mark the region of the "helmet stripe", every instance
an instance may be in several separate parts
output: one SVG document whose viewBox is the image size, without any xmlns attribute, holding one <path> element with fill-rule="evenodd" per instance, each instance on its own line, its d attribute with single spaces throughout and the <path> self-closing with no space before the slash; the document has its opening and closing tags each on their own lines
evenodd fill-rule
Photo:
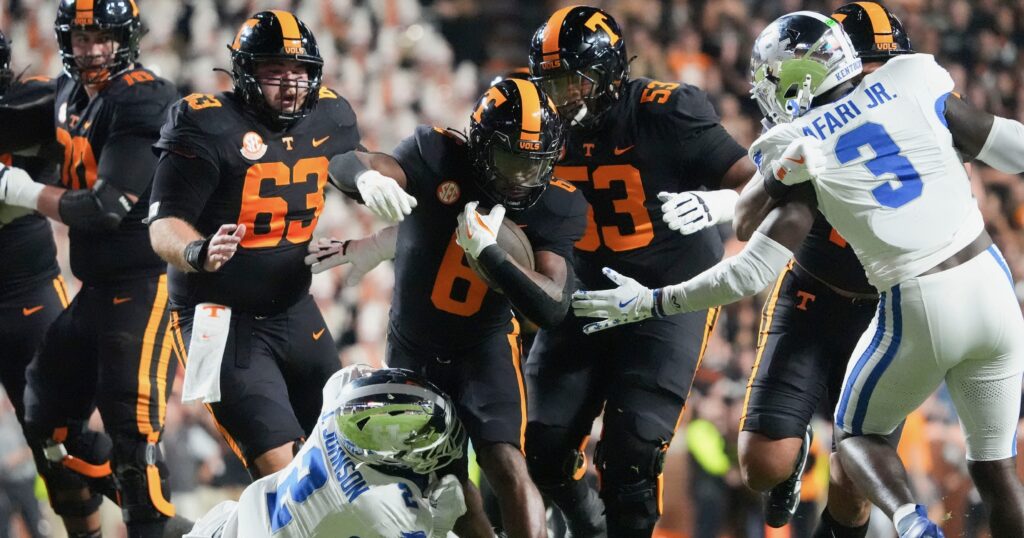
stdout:
<svg viewBox="0 0 1024 538">
<path fill-rule="evenodd" d="M 843 13 L 834 13 L 829 16 L 841 24 L 847 17 L 847 14 Z"/>
<path fill-rule="evenodd" d="M 874 36 L 874 41 L 875 45 L 893 42 L 893 30 L 889 20 L 889 16 L 883 7 L 876 3 L 870 2 L 855 2 L 855 4 L 861 7 L 868 15 Z"/>
<path fill-rule="evenodd" d="M 274 14 L 281 26 L 285 50 L 298 50 L 302 48 L 301 37 L 297 20 L 293 14 L 289 12 L 280 10 L 272 10 L 271 12 Z"/>
<path fill-rule="evenodd" d="M 522 105 L 521 128 L 520 138 L 523 140 L 534 141 L 540 141 L 541 121 L 541 107 L 540 96 L 536 86 L 531 82 L 519 79 L 511 79 L 517 87 Z"/>
<path fill-rule="evenodd" d="M 88 25 L 93 23 L 94 0 L 77 0 L 75 4 L 76 14 L 74 22 L 77 25 Z"/>
<path fill-rule="evenodd" d="M 246 30 L 255 26 L 258 22 L 258 19 L 251 18 L 247 20 L 239 30 L 234 41 L 231 46 L 231 50 L 239 50 L 240 46 L 241 46 L 240 41 L 242 35 Z"/>
<path fill-rule="evenodd" d="M 544 61 L 549 61 L 557 58 L 559 51 L 559 38 L 564 20 L 570 11 L 580 6 L 569 6 L 556 11 L 548 20 L 544 29 L 542 52 L 544 56 Z M 555 57 L 548 57 L 553 54 Z"/>
<path fill-rule="evenodd" d="M 133 12 L 133 16 L 138 16 L 139 14 L 139 10 L 135 0 L 129 0 Z"/>
</svg>

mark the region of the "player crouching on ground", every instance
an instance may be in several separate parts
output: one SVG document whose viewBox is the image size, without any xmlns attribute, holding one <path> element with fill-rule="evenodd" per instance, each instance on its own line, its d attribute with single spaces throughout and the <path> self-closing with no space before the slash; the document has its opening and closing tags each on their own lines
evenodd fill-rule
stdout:
<svg viewBox="0 0 1024 538">
<path fill-rule="evenodd" d="M 457 479 L 451 475 L 440 476 L 436 471 L 461 457 L 465 435 L 450 398 L 432 384 L 406 369 L 374 369 L 356 364 L 334 374 L 323 388 L 324 407 L 315 430 L 287 467 L 248 486 L 237 501 L 222 502 L 200 520 L 186 538 L 334 537 L 338 536 L 423 538 L 448 536 L 456 520 L 465 510 L 465 500 Z"/>
</svg>

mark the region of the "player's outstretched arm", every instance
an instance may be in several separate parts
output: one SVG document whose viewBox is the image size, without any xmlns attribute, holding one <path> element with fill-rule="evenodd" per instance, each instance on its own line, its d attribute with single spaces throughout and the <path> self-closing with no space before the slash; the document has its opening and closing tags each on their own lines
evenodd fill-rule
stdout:
<svg viewBox="0 0 1024 538">
<path fill-rule="evenodd" d="M 487 273 L 501 288 L 512 304 L 529 319 L 541 327 L 552 327 L 560 323 L 568 311 L 574 279 L 571 265 L 561 255 L 545 250 L 534 250 L 536 270 L 532 270 L 519 264 L 497 244 L 497 235 L 505 215 L 505 209 L 501 204 L 495 205 L 487 215 L 477 212 L 478 201 L 466 203 L 463 213 L 459 215 L 456 240 L 466 253 L 475 259 Z"/>
<path fill-rule="evenodd" d="M 382 153 L 373 153 L 354 150 L 332 157 L 328 168 L 330 181 L 338 189 L 352 196 L 358 196 L 375 215 L 390 222 L 401 222 L 417 205 L 416 199 L 405 191 L 407 180 L 403 169 L 392 156 Z"/>
<path fill-rule="evenodd" d="M 663 213 L 662 219 L 670 229 L 675 230 L 684 235 L 689 235 L 712 226 L 733 221 L 738 197 L 738 190 L 744 187 L 757 172 L 756 168 L 750 160 L 741 157 L 730 166 L 721 179 L 723 189 L 706 191 L 662 192 L 658 194 L 659 200 L 663 202 L 661 209 Z"/>
<path fill-rule="evenodd" d="M 1003 172 L 1017 174 L 1024 173 L 1024 125 L 1015 120 L 994 116 L 986 112 L 975 108 L 963 100 L 952 95 L 946 98 L 944 115 L 955 145 L 964 157 L 968 159 L 976 158 Z"/>
<path fill-rule="evenodd" d="M 398 226 L 392 226 L 383 229 L 365 238 L 343 241 L 332 238 L 321 238 L 308 244 L 309 253 L 304 260 L 314 274 L 322 272 L 342 264 L 350 264 L 350 268 L 344 282 L 345 286 L 352 286 L 358 284 L 364 275 L 373 269 L 383 261 L 393 259 L 396 254 Z"/>
<path fill-rule="evenodd" d="M 150 241 L 155 252 L 163 259 L 178 269 L 185 272 L 213 272 L 218 270 L 233 257 L 246 231 L 246 225 L 224 224 L 212 235 L 205 238 L 189 223 L 177 217 L 166 217 L 151 222 L 149 226 Z"/>
<path fill-rule="evenodd" d="M 609 290 L 576 292 L 573 297 L 573 309 L 576 316 L 603 318 L 584 327 L 584 332 L 588 334 L 623 324 L 636 322 L 650 318 L 700 310 L 730 303 L 763 290 L 778 274 L 792 258 L 792 253 L 810 230 L 813 224 L 816 201 L 811 186 L 801 186 L 793 192 L 787 202 L 771 211 L 740 253 L 722 261 L 688 281 L 654 290 L 644 287 L 633 279 L 619 274 L 608 268 L 603 271 L 619 287 Z"/>
</svg>

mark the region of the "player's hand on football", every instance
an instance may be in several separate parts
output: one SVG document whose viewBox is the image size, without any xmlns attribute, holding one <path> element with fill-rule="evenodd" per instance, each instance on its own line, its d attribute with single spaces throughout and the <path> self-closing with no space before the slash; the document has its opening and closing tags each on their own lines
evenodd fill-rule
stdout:
<svg viewBox="0 0 1024 538">
<path fill-rule="evenodd" d="M 735 191 L 728 189 L 717 191 L 689 191 L 677 193 L 664 192 L 658 193 L 658 199 L 663 202 L 661 209 L 663 213 L 662 219 L 668 226 L 672 230 L 678 231 L 681 235 L 689 235 L 722 222 L 728 222 L 732 220 L 738 195 Z"/>
<path fill-rule="evenodd" d="M 772 175 L 785 185 L 796 185 L 813 179 L 825 169 L 826 159 L 820 141 L 813 137 L 805 136 L 793 140 L 786 148 L 779 159 L 774 160 L 770 163 Z"/>
<path fill-rule="evenodd" d="M 384 175 L 374 170 L 369 170 L 359 175 L 356 181 L 357 188 L 367 208 L 371 210 L 377 216 L 390 222 L 400 222 L 417 206 L 417 200 L 406 192 L 393 178 Z"/>
<path fill-rule="evenodd" d="M 476 259 L 485 248 L 497 242 L 497 235 L 500 229 L 505 213 L 505 208 L 499 204 L 495 205 L 488 214 L 482 214 L 477 211 L 478 202 L 473 201 L 466 204 L 463 212 L 458 217 L 458 223 L 456 241 L 466 253 Z"/>
<path fill-rule="evenodd" d="M 208 272 L 213 272 L 218 270 L 233 257 L 236 252 L 241 241 L 245 234 L 246 228 L 244 224 L 223 224 L 214 234 L 209 240 L 209 244 L 204 262 L 204 270 Z"/>
<path fill-rule="evenodd" d="M 446 532 L 451 531 L 457 519 L 466 512 L 465 497 L 460 483 L 454 475 L 448 474 L 432 484 L 425 493 L 431 508 L 434 536 L 444 536 Z"/>
<path fill-rule="evenodd" d="M 590 334 L 620 325 L 641 321 L 659 315 L 654 311 L 655 303 L 654 291 L 642 285 L 634 279 L 620 274 L 606 266 L 602 272 L 618 286 L 614 289 L 590 291 L 577 291 L 573 294 L 572 303 L 574 314 L 578 317 L 586 317 L 601 318 L 601 320 L 585 325 L 583 329 L 584 333 Z"/>
<path fill-rule="evenodd" d="M 359 283 L 363 276 L 389 257 L 382 250 L 377 243 L 377 234 L 365 238 L 343 241 L 331 238 L 323 238 L 310 242 L 308 249 L 309 254 L 304 259 L 305 263 L 311 267 L 312 273 L 320 273 L 337 266 L 344 264 L 351 264 L 344 281 L 344 286 L 353 286 Z"/>
</svg>

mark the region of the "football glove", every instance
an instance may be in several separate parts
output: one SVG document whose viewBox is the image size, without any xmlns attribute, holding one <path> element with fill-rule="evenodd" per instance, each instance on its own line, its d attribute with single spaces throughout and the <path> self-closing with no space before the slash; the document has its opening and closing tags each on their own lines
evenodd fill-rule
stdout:
<svg viewBox="0 0 1024 538">
<path fill-rule="evenodd" d="M 344 286 L 353 286 L 359 283 L 363 276 L 382 262 L 394 258 L 396 250 L 398 226 L 391 226 L 362 239 L 340 241 L 332 238 L 321 238 L 309 244 L 308 253 L 304 260 L 311 268 L 311 273 L 319 273 L 343 264 L 350 264 L 350 269 L 344 280 Z"/>
<path fill-rule="evenodd" d="M 7 166 L 0 162 L 0 200 L 8 204 L 35 210 L 37 206 L 38 199 L 45 186 L 32 180 L 28 173 L 19 168 Z"/>
<path fill-rule="evenodd" d="M 458 222 L 456 242 L 461 246 L 468 255 L 476 259 L 485 248 L 497 243 L 497 235 L 500 229 L 505 213 L 505 208 L 499 204 L 495 205 L 488 214 L 484 215 L 476 211 L 479 202 L 473 201 L 466 204 L 463 212 L 458 217 Z"/>
<path fill-rule="evenodd" d="M 813 179 L 825 169 L 826 159 L 820 143 L 816 138 L 805 136 L 792 140 L 779 159 L 771 161 L 770 166 L 773 177 L 787 186 L 793 186 Z"/>
<path fill-rule="evenodd" d="M 619 287 L 613 289 L 590 291 L 578 291 L 573 294 L 572 303 L 574 314 L 578 317 L 594 317 L 602 320 L 584 325 L 583 331 L 586 335 L 620 325 L 642 321 L 649 318 L 662 316 L 658 302 L 661 290 L 651 290 L 630 277 L 624 276 L 605 266 L 603 273 Z"/>
<path fill-rule="evenodd" d="M 448 474 L 432 484 L 425 493 L 429 504 L 432 518 L 433 527 L 431 536 L 445 537 L 453 528 L 457 519 L 466 512 L 465 497 L 460 483 L 454 475 Z"/>
<path fill-rule="evenodd" d="M 735 206 L 739 196 L 736 191 L 728 189 L 713 191 L 689 191 L 677 193 L 662 192 L 658 194 L 658 199 L 664 203 L 661 208 L 663 213 L 662 219 L 670 229 L 678 231 L 681 235 L 689 235 L 722 222 L 730 222 L 734 215 Z"/>
<path fill-rule="evenodd" d="M 406 192 L 393 178 L 384 175 L 374 170 L 369 170 L 357 176 L 356 183 L 357 188 L 367 208 L 377 216 L 390 222 L 400 222 L 417 206 L 417 200 Z"/>
</svg>

